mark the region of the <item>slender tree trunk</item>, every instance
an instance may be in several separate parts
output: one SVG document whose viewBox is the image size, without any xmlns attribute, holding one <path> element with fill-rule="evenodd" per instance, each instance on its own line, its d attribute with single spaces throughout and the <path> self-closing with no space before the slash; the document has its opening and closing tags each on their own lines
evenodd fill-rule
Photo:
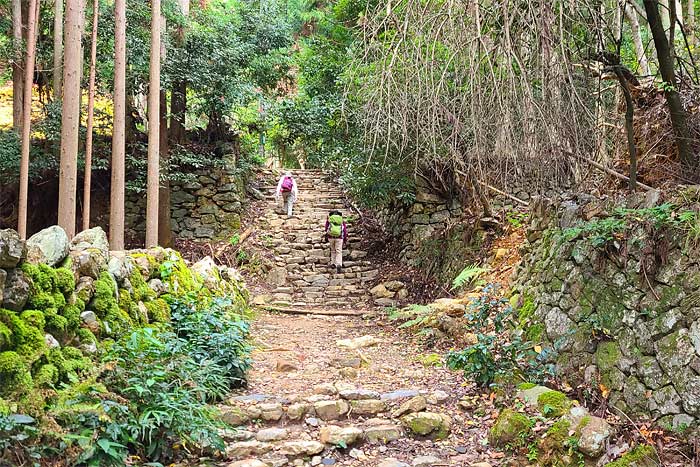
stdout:
<svg viewBox="0 0 700 467">
<path fill-rule="evenodd" d="M 21 0 L 12 0 L 12 25 L 13 37 L 14 55 L 12 65 L 13 93 L 13 128 L 17 133 L 21 133 L 23 101 L 23 61 L 20 57 L 23 55 L 20 51 L 22 50 L 21 45 L 23 40 L 22 29 L 22 11 Z"/>
<path fill-rule="evenodd" d="M 187 82 L 183 80 L 174 83 L 171 95 L 170 139 L 177 144 L 182 144 L 185 140 L 186 107 L 187 107 L 186 95 L 187 91 Z M 177 47 L 183 47 L 185 44 L 185 32 L 184 27 L 180 26 L 177 31 L 176 40 Z M 178 0 L 179 7 L 183 16 L 187 17 L 189 14 L 190 4 L 189 0 Z"/>
<path fill-rule="evenodd" d="M 651 74 L 641 33 L 641 28 L 636 10 L 631 5 L 627 4 L 625 6 L 625 13 L 630 23 L 631 30 L 641 74 L 644 76 L 648 76 Z"/>
<path fill-rule="evenodd" d="M 62 98 L 63 48 L 63 0 L 55 0 L 54 33 L 54 39 L 53 44 L 54 48 L 53 57 L 53 99 L 57 101 Z"/>
<path fill-rule="evenodd" d="M 59 184 L 58 223 L 66 232 L 71 239 L 75 234 L 76 220 L 77 162 L 79 142 L 80 110 L 81 94 L 81 72 L 82 31 L 84 8 L 82 0 L 67 0 L 66 4 L 65 39 L 65 57 L 63 83 L 63 98 L 61 128 L 61 146 Z"/>
<path fill-rule="evenodd" d="M 146 247 L 149 248 L 158 245 L 158 198 L 160 181 L 159 176 L 159 149 L 160 137 L 159 133 L 160 125 L 160 23 L 161 16 L 160 0 L 151 0 L 152 11 L 151 16 L 151 39 L 148 108 L 148 155 L 147 188 L 146 229 Z"/>
<path fill-rule="evenodd" d="M 629 87 L 629 84 L 619 65 L 614 68 L 614 70 L 622 89 L 626 104 L 625 123 L 627 138 L 630 163 L 629 178 L 629 187 L 631 191 L 635 191 L 637 184 L 637 154 L 634 133 L 634 104 Z"/>
<path fill-rule="evenodd" d="M 682 2 L 681 0 L 675 0 L 675 4 L 674 6 L 675 10 L 676 22 L 682 26 L 684 25 L 683 7 Z"/>
<path fill-rule="evenodd" d="M 691 149 L 687 121 L 687 116 L 676 88 L 676 81 L 673 57 L 672 47 L 667 38 L 661 22 L 656 0 L 644 0 L 644 4 L 648 23 L 653 36 L 659 64 L 659 69 L 665 84 L 665 95 L 669 109 L 679 155 L 681 161 L 688 169 L 697 169 L 697 164 Z"/>
<path fill-rule="evenodd" d="M 169 155 L 169 138 L 167 122 L 167 98 L 165 90 L 160 90 L 160 110 L 159 114 L 160 120 L 160 171 L 165 175 L 159 189 L 158 218 L 158 245 L 165 247 L 172 247 L 171 217 L 171 211 L 169 173 L 169 165 L 168 161 Z M 166 52 L 165 43 L 161 43 L 161 60 L 165 62 L 166 56 Z M 167 30 L 165 18 L 161 18 L 162 21 L 161 26 L 164 31 Z"/>
<path fill-rule="evenodd" d="M 111 172 L 110 226 L 110 241 L 111 249 L 119 251 L 124 250 L 124 214 L 125 192 L 125 138 L 126 114 L 126 0 L 115 0 L 115 43 L 114 76 L 114 103 Z"/>
<path fill-rule="evenodd" d="M 36 37 L 35 31 L 39 22 L 39 4 L 38 0 L 30 0 L 28 11 L 28 32 L 27 49 L 25 61 L 25 68 L 23 90 L 23 101 L 21 135 L 20 188 L 19 189 L 18 232 L 21 238 L 25 239 L 27 235 L 27 219 L 29 168 L 32 93 L 35 61 Z"/>
<path fill-rule="evenodd" d="M 94 113 L 95 87 L 96 63 L 97 32 L 98 30 L 99 0 L 93 0 L 92 36 L 91 45 L 88 99 L 85 156 L 84 191 L 83 196 L 83 230 L 90 229 L 91 186 L 92 155 L 93 139 Z"/>
<path fill-rule="evenodd" d="M 696 20 L 694 0 L 688 0 L 687 6 L 686 25 L 685 29 L 688 36 L 688 42 L 691 48 L 691 52 L 693 52 L 696 45 L 696 33 L 695 29 L 696 25 Z"/>
<path fill-rule="evenodd" d="M 658 4 L 660 8 L 660 19 L 663 30 L 667 32 L 670 27 L 670 23 L 671 25 L 669 10 L 670 12 L 669 2 L 674 0 L 658 0 Z M 646 0 L 644 3 L 646 4 Z"/>
</svg>

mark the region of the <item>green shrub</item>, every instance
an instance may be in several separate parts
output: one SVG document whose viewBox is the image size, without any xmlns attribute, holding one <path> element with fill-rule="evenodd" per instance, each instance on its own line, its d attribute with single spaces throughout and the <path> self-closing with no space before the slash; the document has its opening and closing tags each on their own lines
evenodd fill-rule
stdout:
<svg viewBox="0 0 700 467">
<path fill-rule="evenodd" d="M 0 397 L 15 397 L 24 395 L 31 391 L 32 387 L 32 379 L 27 365 L 20 355 L 12 351 L 0 352 Z"/>
</svg>

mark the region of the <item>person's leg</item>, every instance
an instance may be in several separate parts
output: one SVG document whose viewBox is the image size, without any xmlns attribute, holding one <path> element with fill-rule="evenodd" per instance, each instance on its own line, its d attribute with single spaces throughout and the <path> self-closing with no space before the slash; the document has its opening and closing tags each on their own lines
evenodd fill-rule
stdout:
<svg viewBox="0 0 700 467">
<path fill-rule="evenodd" d="M 330 238 L 328 239 L 329 243 L 329 247 L 330 265 L 331 267 L 335 267 L 335 243 L 336 239 Z"/>
<path fill-rule="evenodd" d="M 292 217 L 293 205 L 293 198 L 291 194 L 290 194 L 287 199 L 287 213 L 288 217 Z"/>
<path fill-rule="evenodd" d="M 338 274 L 340 271 L 343 265 L 342 252 L 343 245 L 343 241 L 342 239 L 338 239 L 336 240 L 335 251 L 335 263 L 337 270 Z"/>
</svg>

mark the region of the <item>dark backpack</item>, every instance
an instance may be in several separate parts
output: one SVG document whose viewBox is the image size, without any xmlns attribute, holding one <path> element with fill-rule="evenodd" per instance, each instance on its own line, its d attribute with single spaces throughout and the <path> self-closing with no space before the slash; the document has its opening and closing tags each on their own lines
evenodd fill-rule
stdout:
<svg viewBox="0 0 700 467">
<path fill-rule="evenodd" d="M 281 190 L 283 192 L 291 192 L 293 189 L 293 181 L 292 177 L 286 176 L 283 181 L 282 183 Z"/>
</svg>

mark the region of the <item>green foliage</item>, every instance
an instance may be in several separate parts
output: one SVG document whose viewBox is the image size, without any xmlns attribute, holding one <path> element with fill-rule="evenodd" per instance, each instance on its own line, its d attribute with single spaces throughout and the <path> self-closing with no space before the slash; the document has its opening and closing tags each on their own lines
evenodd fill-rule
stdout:
<svg viewBox="0 0 700 467">
<path fill-rule="evenodd" d="M 399 325 L 399 329 L 410 328 L 422 328 L 436 325 L 436 317 L 429 306 L 413 304 L 401 310 L 393 309 L 389 311 L 388 316 L 389 320 L 394 321 L 405 321 Z"/>
<path fill-rule="evenodd" d="M 560 417 L 566 413 L 572 405 L 572 402 L 568 399 L 566 395 L 558 391 L 550 391 L 540 395 L 538 398 L 538 407 L 544 416 L 548 418 Z"/>
<path fill-rule="evenodd" d="M 447 366 L 454 370 L 462 370 L 466 376 L 475 380 L 479 385 L 488 386 L 501 377 L 516 378 L 520 377 L 529 381 L 543 381 L 552 370 L 542 363 L 546 353 L 535 352 L 531 343 L 522 341 L 516 333 L 510 333 L 516 328 L 518 323 L 514 312 L 507 300 L 493 296 L 494 286 L 487 286 L 481 296 L 470 304 L 467 314 L 470 330 L 476 334 L 477 343 L 469 346 L 462 350 L 450 352 L 447 356 Z"/>
<path fill-rule="evenodd" d="M 479 277 L 489 271 L 489 267 L 481 267 L 473 264 L 466 266 L 453 281 L 451 291 L 460 290 L 468 286 L 471 287 L 475 287 L 479 285 L 483 285 L 483 281 L 479 282 Z"/>
</svg>

